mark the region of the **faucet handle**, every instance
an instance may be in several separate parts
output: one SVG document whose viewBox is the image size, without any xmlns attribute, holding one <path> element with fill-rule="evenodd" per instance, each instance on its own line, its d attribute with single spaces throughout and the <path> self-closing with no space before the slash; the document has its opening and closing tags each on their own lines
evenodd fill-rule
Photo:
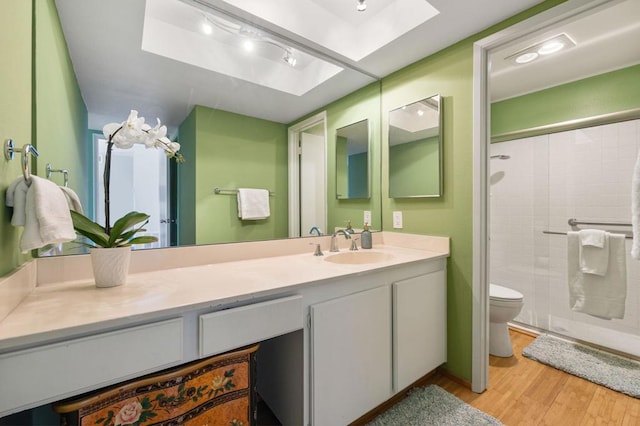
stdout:
<svg viewBox="0 0 640 426">
<path fill-rule="evenodd" d="M 352 241 L 350 249 L 350 251 L 356 251 L 358 250 L 357 241 L 361 238 L 353 238 Z"/>
<path fill-rule="evenodd" d="M 316 246 L 314 254 L 314 256 L 322 256 L 324 255 L 321 249 L 321 245 L 319 244 L 315 244 Z M 308 244 L 312 245 L 315 243 L 310 243 Z"/>
</svg>

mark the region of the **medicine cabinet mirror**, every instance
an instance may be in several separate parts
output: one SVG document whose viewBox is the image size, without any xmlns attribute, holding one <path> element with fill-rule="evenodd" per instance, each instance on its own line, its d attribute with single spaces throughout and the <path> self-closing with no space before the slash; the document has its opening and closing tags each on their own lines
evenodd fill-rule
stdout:
<svg viewBox="0 0 640 426">
<path fill-rule="evenodd" d="M 396 198 L 441 197 L 443 192 L 442 151 L 442 104 L 440 95 L 435 95 L 390 111 L 389 116 L 389 150 L 388 154 L 389 188 L 389 197 Z"/>
<path fill-rule="evenodd" d="M 338 199 L 368 199 L 370 196 L 370 162 L 369 123 L 367 119 L 337 129 L 336 134 L 336 182 L 337 186 L 336 191 Z"/>
</svg>

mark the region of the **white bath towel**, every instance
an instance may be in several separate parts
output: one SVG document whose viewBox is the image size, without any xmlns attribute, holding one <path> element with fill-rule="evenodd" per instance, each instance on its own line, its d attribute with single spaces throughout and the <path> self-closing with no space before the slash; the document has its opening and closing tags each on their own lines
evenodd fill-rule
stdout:
<svg viewBox="0 0 640 426">
<path fill-rule="evenodd" d="M 607 273 L 603 276 L 581 273 L 580 268 L 579 256 L 580 248 L 579 232 L 567 232 L 567 260 L 568 280 L 570 299 L 570 306 L 573 311 L 585 313 L 604 319 L 620 319 L 624 318 L 627 282 L 625 236 L 618 234 L 608 234 L 609 254 Z"/>
<path fill-rule="evenodd" d="M 25 211 L 26 203 L 26 194 L 29 187 L 23 176 L 20 176 L 11 183 L 7 190 L 5 197 L 5 205 L 13 208 L 13 211 L 11 220 L 11 224 L 16 227 L 25 225 L 26 217 Z"/>
<path fill-rule="evenodd" d="M 60 190 L 62 191 L 65 196 L 69 209 L 77 212 L 84 215 L 82 206 L 78 196 L 76 192 L 70 188 L 63 186 L 59 186 Z"/>
<path fill-rule="evenodd" d="M 47 245 L 71 241 L 76 238 L 66 198 L 63 193 L 54 182 L 31 175 L 32 182 L 27 192 L 25 209 L 26 213 L 26 219 L 23 233 L 21 239 L 21 248 L 23 252 L 43 247 Z"/>
<path fill-rule="evenodd" d="M 238 217 L 243 220 L 259 220 L 268 218 L 270 216 L 269 199 L 269 191 L 265 189 L 239 188 L 237 193 L 238 213 Z"/>
<path fill-rule="evenodd" d="M 640 150 L 637 156 L 632 178 L 631 205 L 631 216 L 633 239 L 631 253 L 632 259 L 640 260 Z"/>
<path fill-rule="evenodd" d="M 588 229 L 577 232 L 580 241 L 579 248 L 579 257 L 580 271 L 583 273 L 593 274 L 603 276 L 606 274 L 609 260 L 609 251 L 608 234 L 605 230 Z"/>
</svg>

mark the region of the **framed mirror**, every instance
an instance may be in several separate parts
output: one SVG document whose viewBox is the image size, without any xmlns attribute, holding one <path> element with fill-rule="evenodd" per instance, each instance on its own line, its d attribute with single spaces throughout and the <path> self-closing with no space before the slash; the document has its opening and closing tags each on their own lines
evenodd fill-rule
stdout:
<svg viewBox="0 0 640 426">
<path fill-rule="evenodd" d="M 370 198 L 370 158 L 369 153 L 370 149 L 369 126 L 369 121 L 366 119 L 337 129 L 336 134 L 336 193 L 337 199 L 366 199 Z"/>
<path fill-rule="evenodd" d="M 441 197 L 443 192 L 442 151 L 442 104 L 440 94 L 429 97 L 393 110 L 389 114 L 389 141 L 388 148 L 389 194 L 390 198 Z"/>
</svg>

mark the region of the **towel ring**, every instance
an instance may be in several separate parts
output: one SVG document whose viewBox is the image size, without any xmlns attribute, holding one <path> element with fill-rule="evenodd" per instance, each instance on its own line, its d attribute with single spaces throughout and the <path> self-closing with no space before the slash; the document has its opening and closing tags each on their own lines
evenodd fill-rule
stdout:
<svg viewBox="0 0 640 426">
<path fill-rule="evenodd" d="M 31 178 L 29 162 L 29 154 L 30 154 L 37 158 L 39 154 L 35 147 L 30 144 L 26 144 L 21 148 L 16 148 L 12 139 L 6 139 L 4 148 L 5 158 L 8 160 L 13 160 L 16 152 L 20 152 L 22 155 L 22 170 L 25 181 L 29 184 L 31 183 Z"/>
</svg>

